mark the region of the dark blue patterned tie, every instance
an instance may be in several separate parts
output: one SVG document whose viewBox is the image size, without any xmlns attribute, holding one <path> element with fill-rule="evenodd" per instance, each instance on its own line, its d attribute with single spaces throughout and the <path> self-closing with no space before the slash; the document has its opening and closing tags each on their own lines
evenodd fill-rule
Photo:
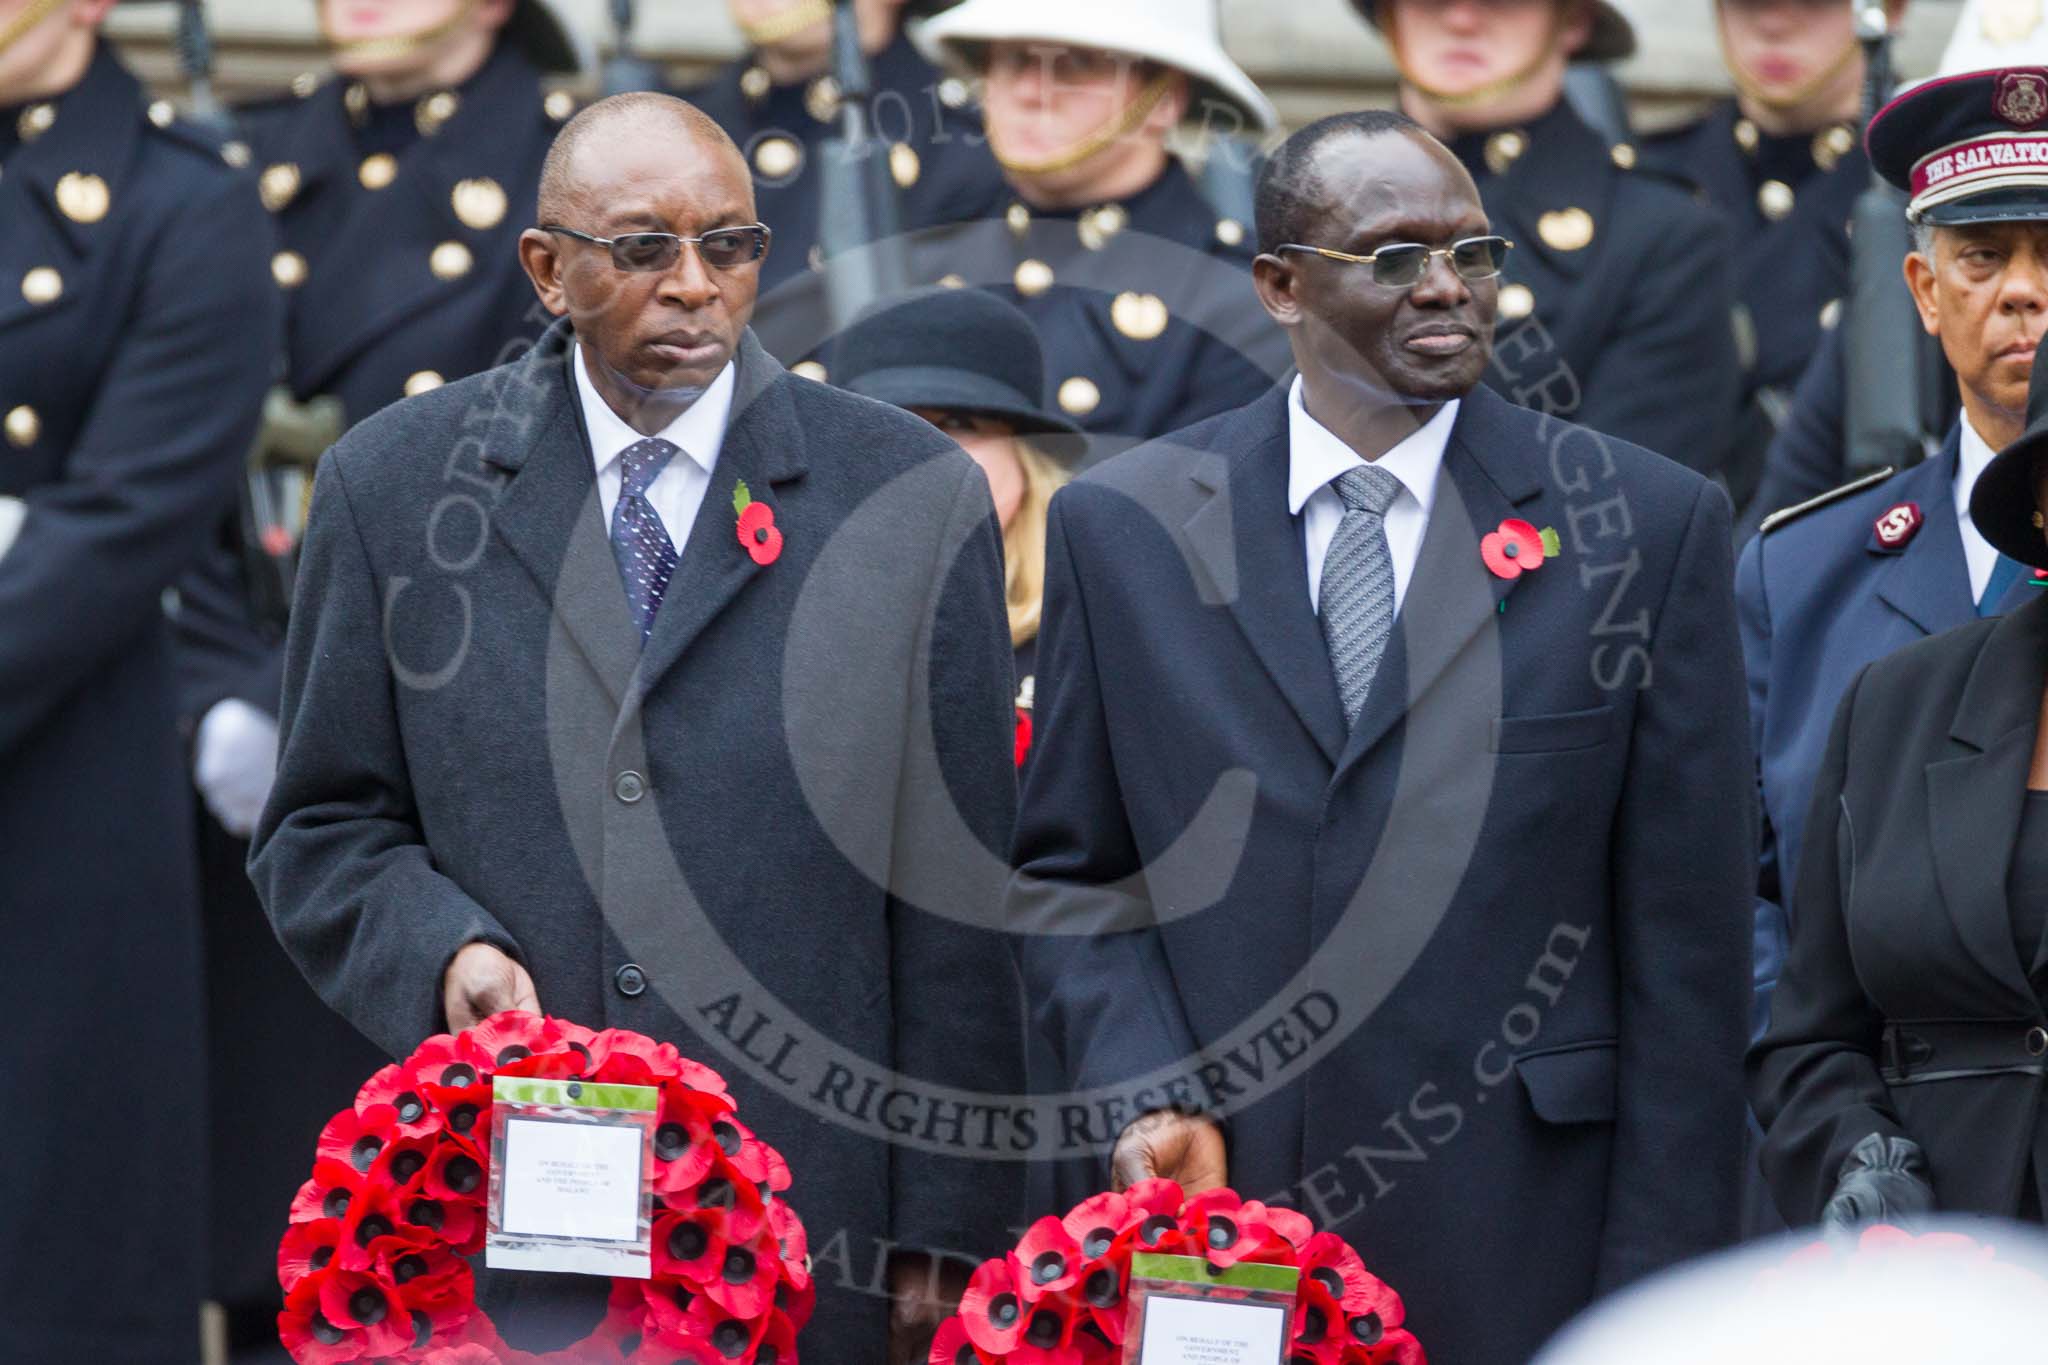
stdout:
<svg viewBox="0 0 2048 1365">
<path fill-rule="evenodd" d="M 678 562 L 677 552 L 659 516 L 645 496 L 649 486 L 680 447 L 659 438 L 647 438 L 626 449 L 621 455 L 622 485 L 612 520 L 610 537 L 633 616 L 645 643 Z"/>
</svg>

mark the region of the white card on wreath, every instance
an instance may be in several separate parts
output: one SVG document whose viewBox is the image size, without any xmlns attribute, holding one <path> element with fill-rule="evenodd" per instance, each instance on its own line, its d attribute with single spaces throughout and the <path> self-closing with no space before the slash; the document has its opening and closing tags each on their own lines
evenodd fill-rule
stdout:
<svg viewBox="0 0 2048 1365">
<path fill-rule="evenodd" d="M 1146 1300 L 1139 1359 L 1145 1365 L 1273 1365 L 1283 1357 L 1287 1339 L 1288 1315 L 1286 1308 L 1265 1304 L 1182 1297 L 1156 1292 Z"/>
</svg>

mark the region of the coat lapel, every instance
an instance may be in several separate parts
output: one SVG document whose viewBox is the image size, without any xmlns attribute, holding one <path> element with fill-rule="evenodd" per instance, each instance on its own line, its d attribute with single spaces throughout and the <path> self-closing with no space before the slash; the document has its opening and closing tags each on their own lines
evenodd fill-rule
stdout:
<svg viewBox="0 0 2048 1365">
<path fill-rule="evenodd" d="M 1480 555 L 1479 540 L 1542 491 L 1539 476 L 1516 451 L 1517 438 L 1503 427 L 1503 417 L 1511 411 L 1507 401 L 1483 387 L 1466 396 L 1446 450 L 1429 522 L 1385 658 L 1342 753 L 1339 777 L 1379 746 L 1481 630 L 1497 622 L 1500 605 L 1514 585 L 1487 572 Z"/>
<path fill-rule="evenodd" d="M 747 584 L 763 570 L 737 538 L 734 498 L 737 483 L 744 478 L 754 499 L 776 508 L 778 524 L 788 525 L 779 501 L 806 472 L 805 442 L 787 386 L 794 381 L 748 332 L 738 353 L 738 375 L 730 423 L 707 489 L 641 659 L 639 675 L 620 720 L 622 724 L 703 631 L 729 607 Z"/>
<path fill-rule="evenodd" d="M 1198 462 L 1190 477 L 1212 494 L 1183 526 L 1189 550 L 1209 579 L 1204 599 L 1225 603 L 1264 669 L 1334 766 L 1344 743 L 1343 714 L 1325 639 L 1310 603 L 1305 555 L 1296 522 L 1287 505 L 1289 454 L 1287 389 L 1277 388 L 1243 411 L 1235 428 L 1218 442 L 1226 449 L 1235 446 L 1243 452 L 1225 467 L 1219 454 Z"/>
<path fill-rule="evenodd" d="M 1875 595 L 1927 634 L 1936 634 L 1977 618 L 1953 495 L 1953 481 L 1959 449 L 1959 429 L 1953 429 L 1939 455 L 1920 464 L 1898 482 L 1896 503 L 1916 502 L 1925 518 L 1918 534 L 1900 550 L 1890 552 L 1878 544 L 1873 533 L 1866 552 L 1880 560 Z"/>
<path fill-rule="evenodd" d="M 2008 870 L 2024 804 L 2029 767 L 2037 735 L 2044 672 L 2048 672 L 2048 600 L 2038 600 L 2000 621 L 1987 637 L 1958 702 L 1950 733 L 1966 752 L 1925 766 L 1931 841 L 1941 898 L 1965 945 L 1986 972 L 2013 996 L 2013 1009 L 2023 1013 L 2035 1009 L 2035 997 L 2013 940 L 2006 888 Z"/>
<path fill-rule="evenodd" d="M 623 704 L 640 654 L 638 632 L 631 619 L 596 492 L 594 465 L 567 359 L 572 335 L 566 322 L 556 324 L 516 366 L 503 371 L 504 381 L 483 441 L 482 462 L 509 476 L 490 523 L 549 599 L 555 619 L 580 650 L 617 704 Z"/>
</svg>

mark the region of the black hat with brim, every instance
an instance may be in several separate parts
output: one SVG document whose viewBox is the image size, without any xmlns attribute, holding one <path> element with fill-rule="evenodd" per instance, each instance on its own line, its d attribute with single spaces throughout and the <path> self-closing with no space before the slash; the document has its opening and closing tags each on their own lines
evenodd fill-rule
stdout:
<svg viewBox="0 0 2048 1365">
<path fill-rule="evenodd" d="M 1043 406 L 1044 364 L 1040 342 L 1030 320 L 1014 306 L 988 290 L 937 286 L 916 290 L 872 307 L 834 341 L 834 383 L 849 391 L 896 406 L 993 417 L 1010 424 L 1019 434 L 1051 439 L 1034 442 L 1061 461 L 1077 459 L 1086 442 L 1079 427 Z"/>
<path fill-rule="evenodd" d="M 1587 41 L 1571 58 L 1576 61 L 1619 61 L 1632 56 L 1637 48 L 1636 36 L 1630 20 L 1606 0 L 1592 0 L 1593 24 Z M 1352 0 L 1354 6 L 1376 30 L 1380 28 L 1379 10 L 1384 0 Z"/>
<path fill-rule="evenodd" d="M 2040 569 L 2048 569 L 2048 533 L 2044 533 L 2042 512 L 2036 497 L 2036 473 L 2043 455 L 2048 455 L 2048 344 L 2037 348 L 2029 387 L 2027 427 L 2021 436 L 1995 456 L 1978 479 L 1970 496 L 1969 514 L 1980 532 L 1995 549 L 2019 562 Z"/>
</svg>

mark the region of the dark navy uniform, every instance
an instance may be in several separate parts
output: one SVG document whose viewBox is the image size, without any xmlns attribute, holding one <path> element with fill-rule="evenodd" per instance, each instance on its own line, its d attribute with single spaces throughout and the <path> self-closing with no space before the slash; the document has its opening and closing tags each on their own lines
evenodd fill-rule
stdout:
<svg viewBox="0 0 2048 1365">
<path fill-rule="evenodd" d="M 1461 136 L 1450 145 L 1475 178 L 1494 231 L 1515 241 L 1499 290 L 1499 324 L 1488 384 L 1512 400 L 1646 447 L 1709 474 L 1722 472 L 1731 449 L 1740 378 L 1725 232 L 1712 211 L 1661 177 L 1636 168 L 1633 148 L 1607 146 L 1563 101 L 1527 125 Z"/>
<path fill-rule="evenodd" d="M 744 152 L 754 172 L 757 212 L 775 232 L 774 246 L 760 273 L 762 295 L 818 264 L 822 179 L 819 168 L 826 140 L 837 135 L 840 104 L 837 82 L 828 74 L 795 85 L 775 86 L 764 68 L 744 58 L 707 85 L 681 93 L 722 126 Z M 940 74 L 900 32 L 889 46 L 869 59 L 876 92 L 871 108 L 875 155 L 886 156 L 893 180 L 901 190 L 905 230 L 984 217 L 999 210 L 1006 190 L 964 80 Z"/>
<path fill-rule="evenodd" d="M 577 106 L 569 95 L 543 89 L 541 70 L 520 45 L 503 40 L 482 68 L 461 85 L 396 106 L 376 106 L 361 86 L 345 79 L 296 84 L 294 93 L 238 111 L 281 243 L 263 255 L 289 309 L 284 378 L 294 401 L 337 397 L 348 425 L 406 396 L 493 366 L 525 349 L 547 322 L 517 258 L 517 236 L 533 222 L 541 165 L 553 137 Z M 313 995 L 276 943 L 243 868 L 248 845 L 202 815 L 199 835 L 206 893 L 208 982 L 215 1067 L 262 1080 L 222 1091 L 214 1105 L 215 1161 L 235 1178 L 214 1192 L 214 1296 L 227 1304 L 237 1337 L 274 1327 L 276 1213 L 298 1182 L 320 1126 L 386 1058 Z M 217 702 L 234 697 L 273 717 L 279 705 L 283 622 L 252 608 L 242 569 L 249 559 L 240 528 L 229 525 L 200 567 L 181 583 L 180 635 L 184 716 L 195 726 Z"/>
<path fill-rule="evenodd" d="M 1837 326 L 1849 283 L 1848 221 L 1858 196 L 1870 185 L 1870 169 L 1853 124 L 1840 121 L 1808 134 L 1766 134 L 1727 100 L 1693 123 L 1646 140 L 1641 150 L 1645 162 L 1698 185 L 1704 198 L 1722 212 L 1728 229 L 1738 301 L 1738 338 L 1744 362 L 1740 436 L 1729 476 L 1738 507 L 1754 493 L 1766 447 L 1783 420 L 1794 391 L 1824 332 Z"/>
<path fill-rule="evenodd" d="M 266 272 L 271 236 L 242 152 L 175 120 L 103 46 L 80 83 L 51 101 L 0 109 L 0 611 L 0 919 L 10 943 L 0 973 L 15 1042 L 0 1069 L 10 1113 L 0 1137 L 7 1214 L 0 1221 L 0 1283 L 8 1286 L 7 1359 L 32 1362 L 112 1361 L 191 1365 L 205 1241 L 206 1156 L 199 931 L 188 787 L 176 722 L 172 652 L 160 602 L 232 495 L 258 420 L 277 345 L 280 312 Z"/>
</svg>

